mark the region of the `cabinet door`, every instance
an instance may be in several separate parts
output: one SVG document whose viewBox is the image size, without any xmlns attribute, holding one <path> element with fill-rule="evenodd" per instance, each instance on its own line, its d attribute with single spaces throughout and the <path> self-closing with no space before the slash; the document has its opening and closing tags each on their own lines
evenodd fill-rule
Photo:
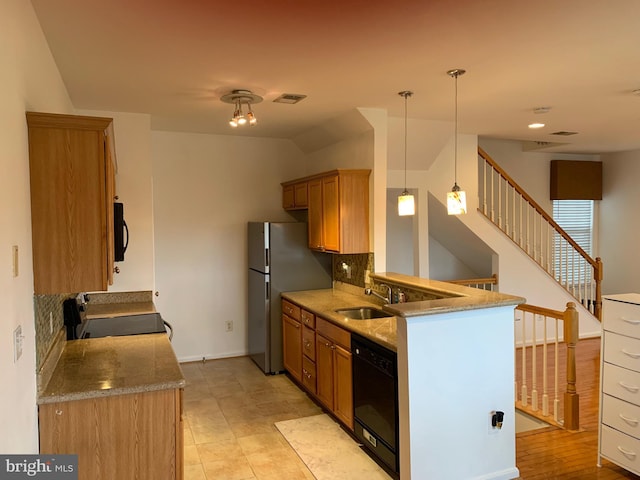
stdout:
<svg viewBox="0 0 640 480">
<path fill-rule="evenodd" d="M 116 478 L 120 479 L 145 478 L 182 479 L 182 455 L 181 434 L 176 431 L 181 422 L 176 416 L 180 409 L 180 394 L 174 390 L 156 391 L 39 405 L 40 454 L 78 454 L 79 479 L 101 479 Z"/>
<path fill-rule="evenodd" d="M 308 182 L 302 182 L 295 185 L 294 186 L 295 208 L 306 208 L 308 205 Z"/>
<path fill-rule="evenodd" d="M 323 243 L 324 249 L 329 251 L 340 252 L 340 213 L 339 178 L 337 174 L 322 178 L 323 232 Z"/>
<path fill-rule="evenodd" d="M 334 383 L 333 354 L 334 346 L 332 342 L 319 334 L 316 334 L 316 379 L 317 397 L 326 407 L 333 411 L 334 407 Z"/>
<path fill-rule="evenodd" d="M 282 191 L 283 197 L 282 203 L 285 210 L 292 209 L 295 207 L 295 193 L 293 185 L 284 186 Z"/>
<path fill-rule="evenodd" d="M 282 316 L 283 326 L 283 363 L 286 370 L 298 381 L 302 381 L 302 331 L 301 324 L 297 321 L 285 315 Z"/>
<path fill-rule="evenodd" d="M 352 371 L 352 354 L 341 347 L 336 345 L 334 351 L 334 362 L 333 366 L 334 370 L 334 414 L 341 420 L 353 431 L 353 406 Z"/>
<path fill-rule="evenodd" d="M 111 272 L 113 265 L 113 193 L 115 189 L 114 171 L 109 157 L 114 154 L 106 142 L 106 133 L 112 122 L 111 118 L 89 117 L 27 112 L 29 135 L 30 178 L 33 265 L 35 294 L 49 294 L 91 291 L 104 291 L 112 281 Z"/>
<path fill-rule="evenodd" d="M 113 284 L 114 266 L 115 258 L 114 235 L 114 206 L 113 204 L 116 199 L 115 176 L 115 167 L 110 145 L 111 144 L 108 138 L 105 138 L 105 152 L 106 174 L 106 204 L 107 220 L 106 224 L 107 234 L 107 278 L 109 286 Z"/>
<path fill-rule="evenodd" d="M 317 250 L 324 250 L 323 237 L 323 229 L 322 182 L 319 178 L 315 180 L 309 181 L 308 186 L 309 201 L 308 212 L 308 236 L 309 248 Z"/>
</svg>

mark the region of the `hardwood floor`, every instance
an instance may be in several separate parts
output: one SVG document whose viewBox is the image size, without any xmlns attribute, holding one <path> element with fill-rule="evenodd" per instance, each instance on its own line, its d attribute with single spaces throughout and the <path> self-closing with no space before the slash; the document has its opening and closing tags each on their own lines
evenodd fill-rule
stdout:
<svg viewBox="0 0 640 480">
<path fill-rule="evenodd" d="M 630 473 L 610 462 L 603 460 L 601 468 L 597 466 L 599 386 L 600 339 L 580 340 L 576 350 L 577 364 L 577 390 L 580 397 L 580 430 L 576 432 L 569 432 L 557 427 L 553 427 L 516 434 L 516 464 L 520 471 L 521 479 L 526 480 L 555 479 L 640 479 L 640 477 Z"/>
</svg>

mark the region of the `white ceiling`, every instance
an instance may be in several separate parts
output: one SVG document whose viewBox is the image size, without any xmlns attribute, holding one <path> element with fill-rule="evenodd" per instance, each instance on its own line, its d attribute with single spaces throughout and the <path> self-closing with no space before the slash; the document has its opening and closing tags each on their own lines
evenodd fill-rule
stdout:
<svg viewBox="0 0 640 480">
<path fill-rule="evenodd" d="M 459 132 L 502 138 L 546 142 L 568 142 L 546 151 L 593 153 L 640 149 L 640 96 L 631 93 L 640 87 L 640 0 L 541 0 L 529 2 L 518 0 L 246 0 L 239 2 L 212 0 L 31 0 L 75 108 L 151 114 L 152 129 L 285 138 L 294 138 L 310 128 L 360 107 L 387 109 L 391 116 L 402 116 L 404 101 L 397 93 L 406 89 L 416 92 L 409 102 L 409 117 L 452 122 L 454 114 L 454 80 L 445 73 L 454 67 L 468 70 L 459 80 Z M 227 123 L 234 107 L 219 100 L 221 95 L 238 88 L 249 89 L 265 98 L 254 109 L 260 124 L 232 130 Z M 303 94 L 308 98 L 295 105 L 272 103 L 282 93 Z M 526 127 L 534 120 L 542 120 L 548 127 L 533 132 Z M 534 107 L 552 107 L 548 114 L 534 115 Z M 573 131 L 579 134 L 567 137 L 549 135 L 557 131 Z"/>
</svg>

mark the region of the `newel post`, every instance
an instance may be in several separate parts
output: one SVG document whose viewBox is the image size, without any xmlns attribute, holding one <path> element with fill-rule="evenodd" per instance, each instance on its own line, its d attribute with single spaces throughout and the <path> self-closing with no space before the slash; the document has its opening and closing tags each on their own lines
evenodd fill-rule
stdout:
<svg viewBox="0 0 640 480">
<path fill-rule="evenodd" d="M 566 365 L 567 389 L 564 395 L 564 425 L 567 430 L 579 430 L 579 396 L 576 390 L 576 362 L 575 349 L 578 342 L 579 324 L 579 318 L 575 303 L 568 302 L 567 307 L 564 313 L 564 339 L 567 351 L 566 350 L 567 360 Z"/>
<path fill-rule="evenodd" d="M 594 267 L 595 292 L 594 307 L 594 314 L 598 320 L 602 321 L 602 291 L 601 291 L 603 276 L 603 263 L 600 257 L 596 257 L 596 264 Z"/>
</svg>

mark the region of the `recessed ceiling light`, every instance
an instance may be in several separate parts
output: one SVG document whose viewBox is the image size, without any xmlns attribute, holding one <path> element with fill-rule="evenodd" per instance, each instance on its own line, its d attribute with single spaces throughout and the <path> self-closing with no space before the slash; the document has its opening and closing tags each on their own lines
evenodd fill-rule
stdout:
<svg viewBox="0 0 640 480">
<path fill-rule="evenodd" d="M 527 126 L 531 129 L 537 129 L 542 128 L 546 125 L 543 123 L 532 123 Z"/>
</svg>

